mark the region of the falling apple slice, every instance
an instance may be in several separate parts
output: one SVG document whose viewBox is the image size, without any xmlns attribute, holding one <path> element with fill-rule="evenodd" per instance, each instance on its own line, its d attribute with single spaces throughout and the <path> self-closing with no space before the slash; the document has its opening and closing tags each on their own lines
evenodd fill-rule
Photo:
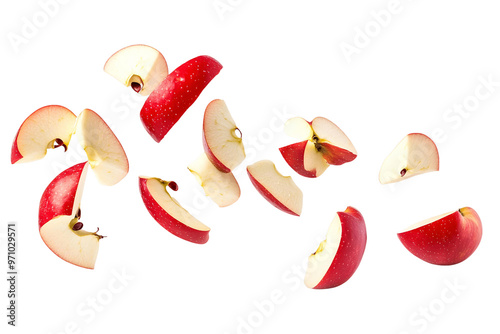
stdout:
<svg viewBox="0 0 500 334">
<path fill-rule="evenodd" d="M 302 176 L 314 178 L 320 176 L 327 169 L 329 165 L 340 165 L 354 160 L 357 156 L 356 150 L 349 139 L 340 128 L 324 117 L 316 117 L 311 123 L 300 117 L 296 117 L 288 120 L 285 124 L 285 132 L 289 135 L 303 141 L 280 148 L 280 151 L 290 167 Z"/>
<path fill-rule="evenodd" d="M 203 188 L 206 195 L 212 199 L 219 207 L 226 207 L 236 202 L 240 196 L 240 188 L 232 172 L 224 173 L 217 169 L 210 161 L 204 153 L 199 158 L 192 163 L 188 168 L 196 177 L 198 181 Z"/>
<path fill-rule="evenodd" d="M 141 119 L 147 131 L 155 141 L 160 142 L 164 137 L 199 96 L 203 90 L 220 71 L 223 67 L 218 61 L 211 57 L 207 56 L 199 56 L 188 61 L 177 68 L 153 91 L 145 102 L 141 110 Z"/>
<path fill-rule="evenodd" d="M 148 95 L 155 90 L 168 75 L 168 67 L 164 57 L 158 50 L 146 45 L 131 45 L 120 50 L 113 54 L 107 61 L 104 67 L 104 71 L 112 76 L 127 87 L 131 86 L 133 90 L 144 96 Z"/>
<path fill-rule="evenodd" d="M 70 110 L 64 107 L 56 105 L 50 105 L 41 108 L 32 113 L 22 124 L 16 135 L 15 139 L 12 146 L 11 159 L 11 164 L 34 161 L 43 158 L 46 154 L 47 150 L 61 146 L 66 150 L 74 132 L 76 117 Z"/>
<path fill-rule="evenodd" d="M 173 190 L 177 190 L 177 183 L 165 181 L 157 178 L 139 177 L 139 185 L 142 198 L 147 209 L 153 218 L 164 228 L 178 237 L 194 243 L 203 244 L 208 241 L 210 228 L 199 221 L 186 211 L 175 199 L 171 197 L 166 188 L 169 187 Z"/>
<path fill-rule="evenodd" d="M 305 285 L 310 288 L 317 289 L 324 289 L 336 287 L 346 282 L 354 273 L 358 267 L 362 259 L 366 245 L 367 239 L 366 228 L 364 220 L 360 212 L 352 207 L 348 207 L 344 212 L 338 212 L 329 227 L 326 239 L 320 244 L 316 252 L 309 257 L 307 270 L 305 277 Z"/>
<path fill-rule="evenodd" d="M 99 115 L 90 109 L 84 109 L 78 117 L 77 121 L 76 130 L 81 145 L 86 152 L 89 162 L 97 177 L 100 183 L 106 185 L 114 185 L 124 178 L 128 172 L 129 168 L 128 160 L 125 152 L 119 141 L 116 137 L 113 132 Z"/>
<path fill-rule="evenodd" d="M 245 153 L 242 141 L 242 135 L 240 131 L 237 127 L 224 101 L 217 99 L 209 103 L 205 111 L 203 123 L 203 143 L 206 155 L 216 168 L 225 173 L 228 173 L 240 164 L 245 158 Z"/>
<path fill-rule="evenodd" d="M 266 160 L 261 160 L 251 165 L 247 166 L 247 172 L 252 183 L 260 194 L 270 203 L 277 208 L 292 215 L 300 216 L 302 209 L 303 195 L 301 190 L 295 184 L 290 176 L 284 176 L 278 172 L 273 162 Z"/>
<path fill-rule="evenodd" d="M 439 265 L 451 265 L 459 263 L 467 259 L 477 249 L 482 237 L 482 223 L 476 211 L 469 207 L 465 207 L 453 212 L 446 213 L 426 220 L 411 226 L 398 234 L 399 239 L 410 252 L 417 257 L 429 263 Z"/>
<path fill-rule="evenodd" d="M 437 148 L 435 144 L 430 138 L 423 134 L 417 133 L 413 133 L 406 136 L 396 147 L 384 161 L 380 170 L 379 177 L 380 184 L 385 184 L 402 181 L 414 176 L 439 170 L 439 156 Z"/>
<path fill-rule="evenodd" d="M 96 261 L 99 247 L 99 240 L 103 237 L 94 232 L 88 232 L 81 229 L 83 225 L 79 220 L 81 212 L 80 205 L 82 195 L 87 171 L 89 163 L 83 162 L 67 169 L 58 175 L 49 185 L 44 192 L 40 201 L 39 216 L 39 232 L 45 244 L 58 256 L 65 261 L 84 268 L 93 269 Z"/>
</svg>

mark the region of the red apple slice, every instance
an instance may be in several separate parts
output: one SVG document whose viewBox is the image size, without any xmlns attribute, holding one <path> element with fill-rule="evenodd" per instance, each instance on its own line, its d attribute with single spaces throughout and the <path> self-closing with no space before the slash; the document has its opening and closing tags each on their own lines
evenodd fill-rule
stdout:
<svg viewBox="0 0 500 334">
<path fill-rule="evenodd" d="M 344 212 L 338 212 L 329 227 L 326 239 L 320 245 L 316 252 L 309 257 L 308 266 L 305 277 L 305 285 L 310 288 L 317 289 L 324 289 L 336 287 L 346 282 L 354 273 L 357 269 L 362 259 L 366 245 L 367 239 L 366 228 L 364 220 L 360 212 L 352 207 L 348 207 Z"/>
<path fill-rule="evenodd" d="M 105 185 L 114 185 L 124 178 L 128 172 L 129 168 L 128 160 L 125 151 L 111 129 L 99 115 L 90 109 L 85 109 L 80 114 L 77 121 L 76 130 L 80 143 L 87 155 L 91 166 L 94 171 L 99 182 Z"/>
<path fill-rule="evenodd" d="M 93 233 L 82 230 L 82 223 L 78 221 L 81 213 L 80 206 L 88 165 L 85 161 L 67 169 L 58 175 L 49 185 L 44 192 L 40 201 L 39 216 L 39 232 L 45 244 L 58 256 L 65 261 L 84 268 L 93 269 L 96 261 L 99 247 L 99 240 L 103 237 L 96 233 Z"/>
<path fill-rule="evenodd" d="M 175 199 L 171 197 L 166 188 L 167 186 L 174 190 L 177 190 L 177 183 L 165 181 L 157 178 L 139 177 L 139 185 L 142 198 L 147 209 L 153 218 L 164 228 L 178 237 L 194 243 L 203 244 L 208 241 L 210 228 L 199 221 L 186 211 Z"/>
<path fill-rule="evenodd" d="M 242 141 L 242 135 L 235 123 L 224 101 L 217 99 L 209 103 L 205 111 L 203 125 L 203 145 L 207 156 L 214 166 L 224 173 L 228 173 L 239 165 L 245 158 L 245 153 Z"/>
<path fill-rule="evenodd" d="M 12 146 L 11 157 L 11 164 L 34 161 L 43 158 L 46 154 L 47 150 L 61 146 L 66 150 L 72 136 L 74 132 L 76 117 L 70 110 L 64 107 L 56 105 L 50 105 L 41 108 L 32 113 L 22 124 L 16 135 L 15 139 Z"/>
<path fill-rule="evenodd" d="M 303 195 L 301 190 L 295 184 L 290 176 L 284 176 L 278 172 L 273 162 L 266 160 L 261 160 L 251 165 L 247 166 L 247 172 L 252 183 L 260 194 L 270 203 L 277 208 L 292 215 L 300 216 L 302 209 Z"/>
<path fill-rule="evenodd" d="M 131 45 L 120 50 L 113 54 L 106 62 L 104 66 L 104 71 L 112 76 L 127 87 L 131 86 L 134 90 L 144 96 L 148 95 L 155 90 L 168 75 L 168 67 L 164 57 L 158 50 L 146 45 Z"/>
<path fill-rule="evenodd" d="M 141 111 L 141 119 L 146 129 L 155 141 L 160 142 L 169 131 L 186 111 L 195 101 L 208 84 L 221 70 L 222 66 L 218 61 L 211 57 L 207 56 L 199 56 L 188 61 L 180 66 L 170 74 L 167 77 L 150 95 L 144 104 Z"/>
<path fill-rule="evenodd" d="M 280 148 L 280 151 L 287 162 L 296 172 L 303 176 L 310 177 L 319 177 L 328 167 L 328 165 L 340 165 L 353 160 L 357 157 L 357 152 L 349 139 L 340 128 L 324 117 L 316 117 L 311 123 L 302 118 L 298 117 L 287 120 L 285 126 L 285 132 L 289 135 L 304 141 Z"/>
<path fill-rule="evenodd" d="M 240 188 L 232 172 L 226 173 L 220 171 L 212 164 L 205 154 L 202 154 L 199 158 L 192 163 L 188 168 L 195 177 L 203 188 L 206 195 L 212 199 L 219 207 L 226 207 L 236 202 L 240 196 Z"/>
<path fill-rule="evenodd" d="M 446 213 L 426 220 L 411 226 L 397 235 L 405 247 L 415 256 L 429 263 L 439 265 L 451 265 L 459 263 L 467 259 L 477 249 L 482 237 L 482 223 L 476 211 L 469 207 L 465 207 L 453 212 Z"/>
<path fill-rule="evenodd" d="M 406 136 L 396 147 L 384 161 L 380 170 L 379 177 L 380 184 L 385 184 L 402 181 L 412 177 L 418 175 L 439 170 L 439 156 L 437 148 L 435 144 L 430 138 L 423 134 L 417 133 L 413 133 Z"/>
</svg>

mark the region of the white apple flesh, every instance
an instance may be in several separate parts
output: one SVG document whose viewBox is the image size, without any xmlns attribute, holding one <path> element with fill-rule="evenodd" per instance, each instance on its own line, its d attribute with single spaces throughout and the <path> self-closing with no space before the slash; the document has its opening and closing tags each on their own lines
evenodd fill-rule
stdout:
<svg viewBox="0 0 500 334">
<path fill-rule="evenodd" d="M 261 160 L 251 165 L 247 166 L 247 172 L 252 183 L 259 193 L 270 203 L 277 208 L 291 215 L 300 216 L 302 211 L 303 197 L 302 191 L 296 185 L 290 176 L 284 176 L 278 172 L 273 162 L 269 160 Z"/>
<path fill-rule="evenodd" d="M 81 213 L 80 208 L 81 199 L 88 167 L 88 163 L 84 162 L 76 165 L 67 169 L 58 175 L 49 185 L 44 192 L 40 201 L 39 214 L 39 231 L 43 241 L 55 254 L 65 261 L 84 268 L 93 269 L 95 265 L 99 247 L 99 240 L 103 237 L 94 232 L 88 232 L 81 229 L 82 224 L 78 222 Z"/>
<path fill-rule="evenodd" d="M 177 186 L 175 182 L 164 181 L 158 178 L 143 177 L 139 177 L 139 187 L 143 201 L 150 215 L 164 228 L 173 234 L 180 238 L 194 243 L 203 244 L 208 241 L 210 228 L 202 223 L 194 217 L 178 203 L 175 199 L 171 197 L 166 188 L 169 187 L 173 190 L 177 190 Z"/>
<path fill-rule="evenodd" d="M 236 202 L 240 196 L 240 187 L 232 172 L 226 173 L 222 172 L 212 164 L 205 154 L 203 154 L 187 167 L 190 171 L 197 179 L 204 190 L 206 195 L 210 198 L 220 207 L 226 207 Z"/>
<path fill-rule="evenodd" d="M 73 133 L 74 133 L 76 117 L 70 110 L 64 107 L 56 105 L 50 105 L 41 108 L 32 113 L 22 124 L 16 135 L 15 139 L 12 146 L 11 157 L 11 164 L 18 163 L 29 162 L 41 159 L 46 155 L 47 150 L 61 146 L 66 150 L 68 146 Z"/>
<path fill-rule="evenodd" d="M 305 277 L 305 284 L 308 288 L 319 289 L 326 289 L 336 287 L 346 282 L 354 273 L 357 269 L 362 259 L 366 245 L 367 239 L 366 228 L 364 220 L 360 212 L 352 207 L 348 207 L 344 212 L 338 212 L 329 227 L 326 239 L 320 244 L 316 252 L 309 257 L 307 270 Z"/>
<path fill-rule="evenodd" d="M 245 153 L 242 141 L 242 135 L 235 123 L 224 101 L 217 99 L 209 103 L 205 111 L 203 123 L 203 143 L 206 155 L 211 162 L 221 171 L 227 173 L 237 167 L 245 158 Z"/>
<path fill-rule="evenodd" d="M 118 51 L 109 58 L 105 64 L 104 71 L 112 76 L 127 87 L 131 86 L 134 90 L 144 96 L 146 96 L 153 92 L 168 75 L 168 67 L 164 57 L 158 50 L 146 45 L 131 45 Z"/>
<path fill-rule="evenodd" d="M 381 184 L 387 184 L 402 181 L 412 177 L 418 175 L 439 170 L 439 156 L 437 148 L 434 142 L 426 135 L 418 133 L 413 133 L 406 136 L 394 149 L 384 161 L 379 172 L 379 180 Z"/>
<path fill-rule="evenodd" d="M 129 168 L 128 160 L 125 151 L 114 133 L 100 116 L 90 109 L 84 109 L 78 117 L 76 129 L 80 144 L 86 153 L 90 164 L 99 182 L 105 185 L 113 185 L 117 183 L 127 175 Z"/>
</svg>

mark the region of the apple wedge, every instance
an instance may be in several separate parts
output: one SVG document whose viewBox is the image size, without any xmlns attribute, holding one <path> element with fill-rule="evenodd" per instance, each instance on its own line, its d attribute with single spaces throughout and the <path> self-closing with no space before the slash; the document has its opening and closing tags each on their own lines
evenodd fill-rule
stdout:
<svg viewBox="0 0 500 334">
<path fill-rule="evenodd" d="M 303 196 L 302 192 L 295 184 L 290 176 L 284 176 L 278 172 L 273 162 L 269 160 L 261 160 L 251 165 L 247 166 L 247 172 L 252 183 L 259 193 L 270 203 L 277 208 L 291 215 L 300 216 L 302 210 Z"/>
<path fill-rule="evenodd" d="M 399 239 L 408 250 L 417 257 L 429 263 L 439 265 L 451 265 L 459 263 L 465 260 L 474 253 L 480 243 L 482 236 L 482 223 L 476 211 L 469 207 L 465 207 L 453 212 L 451 212 L 434 217 L 413 225 L 398 234 Z"/>
<path fill-rule="evenodd" d="M 164 57 L 158 50 L 146 45 L 131 45 L 120 50 L 113 54 L 106 62 L 104 66 L 104 71 L 109 74 L 127 87 L 131 87 L 136 92 L 144 96 L 148 95 L 155 90 L 168 75 L 168 67 Z"/>
<path fill-rule="evenodd" d="M 76 116 L 68 109 L 58 105 L 50 105 L 41 108 L 32 113 L 22 124 L 16 135 L 12 146 L 11 155 L 11 164 L 34 161 L 42 158 L 46 155 L 47 149 L 56 148 L 62 146 L 66 151 L 74 131 Z"/>
<path fill-rule="evenodd" d="M 315 117 L 311 123 L 300 117 L 296 117 L 288 120 L 285 124 L 285 133 L 300 140 L 300 142 L 280 148 L 280 152 L 289 165 L 293 169 L 299 174 L 303 176 L 312 178 L 320 176 L 330 165 L 340 165 L 354 160 L 357 156 L 357 152 L 350 140 L 340 128 L 324 117 Z"/>
<path fill-rule="evenodd" d="M 116 184 L 127 175 L 129 168 L 128 160 L 125 151 L 113 132 L 101 117 L 96 113 L 89 109 L 84 109 L 77 118 L 76 131 L 80 143 L 87 155 L 90 165 L 94 171 L 99 182 L 102 184 L 110 186 Z"/>
<path fill-rule="evenodd" d="M 148 211 L 155 220 L 164 228 L 173 234 L 180 238 L 194 243 L 203 244 L 208 241 L 210 228 L 199 221 L 186 211 L 175 199 L 171 197 L 167 190 L 167 186 L 176 192 L 178 185 L 174 182 L 165 181 L 158 178 L 139 177 L 139 187 L 143 201 Z"/>
<path fill-rule="evenodd" d="M 362 259 L 366 245 L 367 237 L 365 222 L 360 212 L 352 207 L 348 207 L 344 212 L 338 212 L 334 218 L 328 230 L 326 239 L 321 243 L 315 253 L 310 256 L 308 260 L 308 265 L 305 277 L 305 284 L 308 288 L 319 289 L 326 289 L 336 287 L 346 282 L 354 273 L 357 269 Z"/>
<path fill-rule="evenodd" d="M 96 261 L 99 247 L 99 240 L 103 238 L 95 232 L 93 233 L 82 230 L 83 225 L 79 220 L 81 214 L 80 205 L 82 195 L 88 166 L 88 162 L 83 162 L 67 169 L 61 173 L 48 185 L 41 198 L 39 210 L 39 231 L 42 239 L 49 249 L 62 259 L 73 264 L 84 268 L 93 269 Z"/>
<path fill-rule="evenodd" d="M 423 134 L 419 133 L 411 133 L 404 138 L 394 149 L 384 161 L 379 173 L 379 180 L 381 184 L 385 184 L 397 182 L 422 174 L 439 170 L 439 156 L 437 148 L 435 144 L 430 138 Z"/>
<path fill-rule="evenodd" d="M 203 90 L 220 71 L 223 67 L 218 61 L 211 57 L 207 56 L 199 56 L 186 62 L 173 71 L 149 96 L 142 107 L 140 115 L 143 124 L 148 132 L 156 142 L 160 142 L 164 137 L 199 96 Z"/>
<path fill-rule="evenodd" d="M 236 202 L 240 196 L 240 188 L 232 172 L 226 173 L 220 171 L 212 164 L 205 154 L 201 154 L 194 162 L 190 164 L 188 168 L 192 174 L 196 177 L 198 181 L 203 188 L 206 195 L 210 198 L 220 207 L 226 207 Z"/>
<path fill-rule="evenodd" d="M 238 166 L 245 158 L 245 153 L 242 141 L 242 136 L 241 132 L 236 125 L 224 101 L 217 99 L 209 103 L 205 111 L 203 123 L 203 145 L 208 158 L 216 168 L 225 173 L 228 173 Z"/>
</svg>

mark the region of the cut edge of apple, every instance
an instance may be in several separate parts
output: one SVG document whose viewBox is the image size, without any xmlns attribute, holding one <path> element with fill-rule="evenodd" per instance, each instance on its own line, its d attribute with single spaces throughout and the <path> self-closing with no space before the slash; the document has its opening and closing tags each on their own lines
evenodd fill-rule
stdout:
<svg viewBox="0 0 500 334">
<path fill-rule="evenodd" d="M 48 105 L 38 109 L 27 117 L 21 125 L 16 134 L 11 151 L 11 164 L 29 162 L 41 159 L 46 155 L 48 149 L 58 148 L 62 146 L 66 151 L 72 136 L 75 130 L 75 124 L 77 117 L 69 109 L 59 105 Z"/>
</svg>

